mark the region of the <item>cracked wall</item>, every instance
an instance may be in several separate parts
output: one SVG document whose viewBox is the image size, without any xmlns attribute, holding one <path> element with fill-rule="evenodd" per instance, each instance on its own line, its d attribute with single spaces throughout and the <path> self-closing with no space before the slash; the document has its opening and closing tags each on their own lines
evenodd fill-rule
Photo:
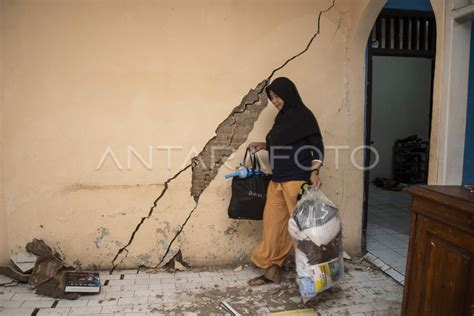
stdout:
<svg viewBox="0 0 474 316">
<path fill-rule="evenodd" d="M 5 264 L 9 262 L 8 253 L 8 249 L 7 218 L 6 209 L 4 206 L 4 193 L 3 181 L 0 181 L 0 264 Z M 3 51 L 4 39 L 3 28 L 0 28 L 0 131 L 4 131 L 3 130 L 3 109 L 4 91 L 3 87 L 4 73 L 4 60 Z M 3 25 L 4 17 L 3 3 L 4 2 L 0 1 L 0 25 Z M 0 165 L 0 178 L 3 179 L 3 161 Z M 3 159 L 3 146 L 0 146 L 0 159 L 4 160 Z M 0 139 L 3 139 L 1 132 L 0 133 Z"/>
<path fill-rule="evenodd" d="M 192 180 L 191 195 L 197 200 L 204 190 L 216 176 L 219 169 L 229 157 L 235 151 L 247 140 L 249 134 L 252 130 L 261 112 L 268 105 L 268 98 L 263 92 L 268 80 L 264 80 L 253 89 L 244 97 L 239 105 L 235 107 L 229 115 L 217 128 L 215 132 L 216 136 L 212 137 L 199 154 L 193 159 L 192 168 Z"/>
<path fill-rule="evenodd" d="M 70 263 L 82 267 L 94 266 L 109 267 L 154 266 L 169 259 L 181 248 L 184 258 L 194 264 L 224 263 L 243 260 L 261 236 L 261 222 L 236 222 L 227 218 L 227 208 L 230 195 L 230 182 L 222 178 L 230 170 L 219 161 L 208 172 L 195 165 L 170 182 L 166 193 L 157 201 L 164 187 L 160 186 L 191 162 L 185 160 L 193 150 L 207 163 L 209 144 L 229 144 L 237 155 L 227 163 L 232 167 L 240 163 L 246 142 L 263 140 L 275 117 L 276 111 L 259 92 L 272 71 L 284 65 L 275 75 L 287 75 L 297 82 L 307 104 L 319 115 L 328 105 L 335 111 L 334 101 L 341 95 L 345 39 L 342 28 L 336 32 L 340 19 L 334 11 L 321 17 L 321 33 L 308 50 L 284 66 L 286 61 L 304 50 L 317 30 L 318 13 L 331 5 L 332 1 L 317 3 L 313 1 L 283 2 L 271 10 L 264 2 L 239 2 L 215 6 L 204 0 L 198 3 L 205 11 L 196 11 L 198 5 L 170 2 L 113 5 L 99 2 L 77 3 L 73 5 L 66 1 L 45 4 L 29 1 L 6 3 L 6 38 L 9 43 L 5 58 L 12 67 L 8 72 L 5 138 L 6 191 L 9 221 L 16 229 L 12 230 L 10 250 L 14 251 L 36 236 L 60 251 Z M 148 161 L 148 146 L 181 146 L 182 150 L 171 151 L 171 167 L 166 166 L 167 151 L 153 150 L 153 167 L 150 171 L 133 158 L 130 169 L 119 170 L 109 157 L 100 170 L 94 170 L 107 147 L 112 148 L 122 166 L 127 166 L 126 150 L 129 144 Z M 35 155 L 21 154 L 19 148 L 27 148 Z M 348 6 L 349 1 L 340 1 L 340 11 Z M 320 118 L 322 127 L 331 124 Z"/>
<path fill-rule="evenodd" d="M 281 1 L 270 7 L 266 1 L 215 2 L 208 0 L 185 2 L 167 1 L 131 3 L 57 1 L 41 2 L 27 0 L 4 2 L 4 60 L 9 66 L 4 71 L 3 143 L 5 210 L 8 216 L 10 252 L 16 252 L 34 237 L 41 238 L 64 256 L 69 264 L 79 267 L 153 267 L 166 262 L 180 250 L 185 260 L 194 265 L 222 264 L 245 261 L 261 235 L 261 222 L 236 221 L 226 218 L 231 184 L 223 178 L 230 170 L 223 163 L 230 151 L 223 150 L 210 170 L 203 170 L 198 162 L 210 163 L 207 149 L 213 144 L 229 145 L 237 153 L 227 163 L 231 168 L 240 164 L 247 142 L 264 140 L 277 112 L 259 92 L 263 87 L 263 81 L 277 68 L 276 76 L 287 76 L 296 82 L 305 102 L 318 117 L 326 145 L 360 145 L 363 140 L 363 89 L 364 57 L 352 51 L 353 26 L 365 23 L 362 15 L 369 1 L 337 0 L 335 8 L 321 17 L 321 32 L 311 45 L 305 49 L 317 30 L 318 13 L 331 5 L 333 1 Z M 340 206 L 345 227 L 345 245 L 354 252 L 359 248 L 362 197 L 361 172 L 351 167 L 349 156 L 343 155 L 337 167 L 333 160 L 335 152 L 328 151 L 322 175 L 326 194 Z M 120 171 L 109 156 L 100 170 L 95 170 L 98 162 L 109 145 L 124 168 Z M 128 169 L 127 146 L 132 146 L 153 168 L 147 168 L 134 157 Z M 181 147 L 167 152 L 165 146 Z"/>
</svg>

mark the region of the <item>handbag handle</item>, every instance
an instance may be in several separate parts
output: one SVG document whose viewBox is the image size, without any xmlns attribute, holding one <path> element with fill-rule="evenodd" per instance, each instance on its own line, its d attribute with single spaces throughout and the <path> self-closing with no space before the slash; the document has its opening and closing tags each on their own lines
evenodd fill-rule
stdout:
<svg viewBox="0 0 474 316">
<path fill-rule="evenodd" d="M 249 155 L 251 164 L 253 169 L 256 170 L 260 170 L 261 168 L 259 160 L 257 156 L 256 157 L 256 153 L 251 151 L 250 148 L 246 148 L 248 149 L 246 150 L 242 164 L 242 166 L 245 166 L 246 164 L 247 159 L 247 155 Z"/>
</svg>

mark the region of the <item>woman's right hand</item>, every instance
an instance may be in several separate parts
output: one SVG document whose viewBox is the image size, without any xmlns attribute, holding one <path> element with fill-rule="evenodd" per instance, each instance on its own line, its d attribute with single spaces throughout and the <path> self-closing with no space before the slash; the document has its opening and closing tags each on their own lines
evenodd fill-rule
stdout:
<svg viewBox="0 0 474 316">
<path fill-rule="evenodd" d="M 266 148 L 266 143 L 264 142 L 252 142 L 246 147 L 257 152 L 261 150 Z"/>
</svg>

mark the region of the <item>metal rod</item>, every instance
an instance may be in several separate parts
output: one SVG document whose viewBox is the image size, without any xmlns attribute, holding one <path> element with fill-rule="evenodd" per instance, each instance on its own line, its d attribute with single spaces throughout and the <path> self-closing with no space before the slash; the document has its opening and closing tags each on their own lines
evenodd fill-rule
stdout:
<svg viewBox="0 0 474 316">
<path fill-rule="evenodd" d="M 220 305 L 228 312 L 232 315 L 230 316 L 240 316 L 241 314 L 237 312 L 234 308 L 225 301 L 222 301 Z"/>
</svg>

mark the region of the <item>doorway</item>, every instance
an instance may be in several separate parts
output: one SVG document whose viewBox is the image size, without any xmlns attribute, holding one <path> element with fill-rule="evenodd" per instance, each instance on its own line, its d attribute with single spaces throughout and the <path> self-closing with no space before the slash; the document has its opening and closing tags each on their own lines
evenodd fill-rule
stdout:
<svg viewBox="0 0 474 316">
<path fill-rule="evenodd" d="M 402 190 L 408 186 L 416 184 L 426 184 L 428 175 L 429 146 L 430 142 L 432 98 L 435 58 L 436 36 L 435 18 L 433 12 L 405 10 L 383 9 L 380 14 L 369 37 L 367 49 L 367 100 L 365 112 L 365 145 L 372 148 L 365 153 L 365 166 L 370 168 L 364 174 L 363 250 L 368 251 L 368 258 L 396 280 L 402 283 L 404 278 L 408 241 L 410 196 Z"/>
</svg>

